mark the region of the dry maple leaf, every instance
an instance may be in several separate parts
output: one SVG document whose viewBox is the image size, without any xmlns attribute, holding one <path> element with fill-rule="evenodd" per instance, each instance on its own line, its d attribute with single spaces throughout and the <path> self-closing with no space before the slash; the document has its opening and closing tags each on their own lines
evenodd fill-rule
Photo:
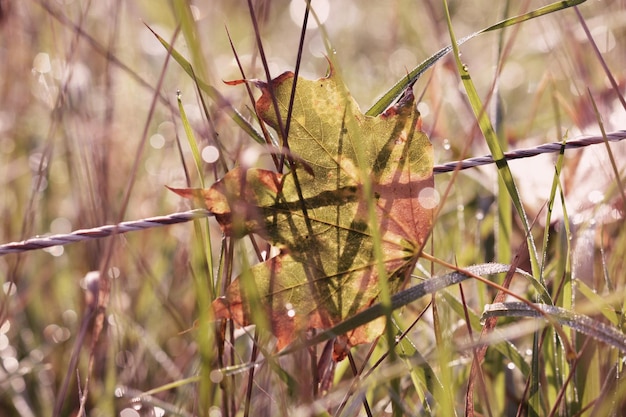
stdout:
<svg viewBox="0 0 626 417">
<path fill-rule="evenodd" d="M 234 169 L 208 189 L 172 189 L 183 197 L 200 199 L 217 220 L 226 234 L 237 236 L 257 232 L 281 250 L 279 255 L 250 269 L 279 350 L 294 340 L 302 331 L 329 328 L 373 304 L 378 299 L 380 278 L 386 279 L 394 293 L 404 284 L 415 265 L 423 243 L 431 228 L 434 203 L 432 147 L 421 126 L 412 91 L 408 88 L 398 103 L 377 118 L 363 115 L 339 78 L 331 73 L 328 77 L 317 80 L 298 79 L 289 135 L 290 152 L 307 164 L 308 169 L 283 174 L 261 169 Z M 224 294 L 212 304 L 216 318 L 230 318 L 241 326 L 253 323 L 249 307 L 249 296 L 236 278 Z M 384 321 L 378 320 L 357 328 L 339 341 L 338 357 L 347 347 L 371 341 L 382 333 Z M 272 81 L 272 91 L 282 112 L 286 114 L 294 78 L 293 72 L 286 72 Z M 257 83 L 263 92 L 256 105 L 262 119 L 276 130 L 277 121 L 267 83 Z M 385 276 L 380 277 L 375 251 L 374 227 L 380 239 Z M 376 224 L 369 224 L 368 185 L 375 204 Z"/>
</svg>

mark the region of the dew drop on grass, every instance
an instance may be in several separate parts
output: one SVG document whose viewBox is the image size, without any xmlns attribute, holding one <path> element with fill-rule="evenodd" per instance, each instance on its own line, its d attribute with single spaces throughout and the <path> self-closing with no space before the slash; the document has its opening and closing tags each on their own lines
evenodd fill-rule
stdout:
<svg viewBox="0 0 626 417">
<path fill-rule="evenodd" d="M 149 140 L 150 145 L 155 149 L 160 149 L 164 147 L 165 143 L 165 139 L 162 134 L 157 133 L 157 134 L 152 135 Z"/>
<path fill-rule="evenodd" d="M 212 370 L 210 373 L 210 378 L 213 383 L 216 384 L 220 383 L 223 379 L 224 375 L 221 371 L 217 370 Z"/>
<path fill-rule="evenodd" d="M 587 197 L 589 201 L 590 202 L 594 204 L 598 204 L 602 202 L 604 199 L 604 193 L 598 190 L 594 190 L 589 193 Z"/>
<path fill-rule="evenodd" d="M 130 400 L 133 411 L 134 410 L 141 410 L 143 406 L 142 401 L 140 397 L 134 397 Z"/>
<path fill-rule="evenodd" d="M 135 410 L 131 408 L 126 408 L 120 411 L 120 417 L 140 417 L 140 414 Z"/>
<path fill-rule="evenodd" d="M 206 162 L 211 164 L 216 162 L 218 160 L 219 156 L 219 152 L 218 148 L 212 145 L 211 145 L 204 147 L 201 153 L 202 157 L 202 159 Z"/>
</svg>

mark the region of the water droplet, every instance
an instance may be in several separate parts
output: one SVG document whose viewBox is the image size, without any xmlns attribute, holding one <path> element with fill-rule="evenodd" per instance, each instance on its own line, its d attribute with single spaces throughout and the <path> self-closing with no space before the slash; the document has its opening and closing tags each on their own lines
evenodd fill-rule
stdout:
<svg viewBox="0 0 626 417">
<path fill-rule="evenodd" d="M 124 387 L 116 387 L 114 391 L 114 396 L 118 398 L 122 398 L 125 394 L 125 390 L 126 391 Z"/>
<path fill-rule="evenodd" d="M 516 365 L 514 363 L 510 362 L 507 365 L 507 369 L 512 370 L 516 369 Z"/>
<path fill-rule="evenodd" d="M 162 134 L 157 133 L 157 134 L 152 135 L 149 140 L 150 145 L 155 149 L 162 149 L 165 144 L 165 139 Z"/>
<path fill-rule="evenodd" d="M 219 156 L 219 152 L 218 148 L 212 145 L 211 145 L 204 147 L 201 154 L 202 154 L 202 158 L 205 162 L 210 163 L 214 163 L 218 160 Z"/>
<path fill-rule="evenodd" d="M 219 370 L 212 370 L 210 373 L 210 377 L 211 381 L 215 384 L 219 384 L 223 379 L 224 378 L 224 374 Z"/>
<path fill-rule="evenodd" d="M 140 397 L 134 397 L 130 400 L 132 408 L 135 410 L 141 410 L 143 405 Z"/>
<path fill-rule="evenodd" d="M 295 317 L 296 313 L 294 308 L 292 304 L 291 303 L 287 303 L 285 304 L 285 308 L 287 311 L 287 316 L 291 318 Z"/>
<path fill-rule="evenodd" d="M 452 148 L 451 147 L 449 140 L 447 138 L 443 140 L 443 149 L 447 151 L 448 151 Z"/>
<path fill-rule="evenodd" d="M 140 417 L 140 415 L 137 410 L 141 410 L 141 406 L 140 404 L 138 409 L 134 404 L 132 408 L 124 408 L 124 409 L 120 411 L 120 417 Z"/>
<path fill-rule="evenodd" d="M 594 204 L 598 204 L 604 200 L 604 193 L 598 190 L 593 190 L 587 195 L 588 201 Z"/>
</svg>

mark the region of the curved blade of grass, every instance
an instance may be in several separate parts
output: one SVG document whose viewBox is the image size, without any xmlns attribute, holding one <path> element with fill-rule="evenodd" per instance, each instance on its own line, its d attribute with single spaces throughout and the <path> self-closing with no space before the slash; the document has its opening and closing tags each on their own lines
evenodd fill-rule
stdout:
<svg viewBox="0 0 626 417">
<path fill-rule="evenodd" d="M 182 123 L 187 137 L 188 142 L 190 146 L 195 165 L 198 172 L 198 175 L 201 187 L 204 188 L 204 176 L 202 170 L 202 159 L 200 151 L 192 128 L 190 124 L 183 106 L 180 93 L 177 93 L 177 101 Z"/>
<path fill-rule="evenodd" d="M 570 311 L 559 307 L 542 304 L 535 304 L 536 309 L 531 308 L 529 305 L 517 302 L 506 302 L 487 305 L 483 314 L 483 319 L 491 317 L 522 317 L 537 318 L 545 316 L 551 317 L 558 323 L 569 327 L 579 332 L 616 348 L 622 352 L 626 353 L 626 335 L 613 326 L 607 325 L 588 316 Z"/>
<path fill-rule="evenodd" d="M 523 225 L 526 236 L 532 272 L 535 277 L 540 278 L 540 271 L 537 253 L 529 222 L 524 209 L 511 172 L 496 134 L 474 85 L 467 67 L 462 63 L 458 46 L 452 25 L 447 0 L 443 0 L 445 15 L 458 72 L 479 126 L 497 166 L 500 180 L 499 184 L 504 184 Z M 530 415 L 538 415 L 540 409 L 539 382 L 539 359 L 538 334 L 535 333 L 533 345 L 532 367 L 528 405 Z"/>
<path fill-rule="evenodd" d="M 476 275 L 491 275 L 509 272 L 510 265 L 489 263 L 471 266 L 463 269 L 468 273 L 455 271 L 445 275 L 431 278 L 419 284 L 394 294 L 391 298 L 391 309 L 394 310 L 404 306 L 426 295 L 432 294 L 445 288 L 459 283 Z M 282 351 L 281 355 L 290 353 L 305 347 L 316 345 L 344 334 L 376 319 L 386 314 L 388 307 L 378 303 L 327 330 L 321 332 L 314 337 L 300 344 L 295 345 Z"/>
<path fill-rule="evenodd" d="M 404 362 L 410 371 L 410 375 L 413 388 L 419 395 L 422 399 L 426 397 L 426 393 L 424 389 L 436 396 L 436 392 L 443 392 L 445 389 L 438 376 L 438 375 L 428 362 L 422 355 L 411 339 L 408 337 L 401 337 L 397 343 L 398 355 Z M 406 335 L 408 330 L 404 328 L 394 319 L 394 327 L 399 334 Z"/>
<path fill-rule="evenodd" d="M 614 301 L 614 297 L 605 297 L 599 294 L 581 280 L 577 280 L 576 285 L 576 290 L 590 302 L 595 308 L 594 310 L 600 313 L 615 326 L 619 325 L 620 318 L 611 302 Z"/>
<path fill-rule="evenodd" d="M 533 276 L 539 277 L 539 266 L 537 253 L 529 222 L 524 209 L 511 172 L 495 132 L 470 76 L 468 69 L 461 61 L 458 47 L 452 26 L 451 20 L 446 0 L 444 0 L 446 14 L 446 18 L 457 68 L 468 97 L 471 106 L 498 169 L 498 173 L 503 181 L 523 224 L 527 238 Z"/>
<path fill-rule="evenodd" d="M 530 372 L 530 368 L 523 355 L 518 350 L 514 344 L 507 341 L 503 343 L 501 342 L 490 346 L 492 347 L 506 358 L 520 370 L 524 376 L 528 376 Z M 445 292 L 444 295 L 446 301 L 458 315 L 462 317 L 464 314 L 463 305 L 456 297 L 449 293 Z M 470 316 L 470 323 L 473 329 L 480 331 L 482 327 L 481 322 L 481 318 L 471 310 L 467 309 Z"/>
<path fill-rule="evenodd" d="M 543 237 L 541 269 L 540 281 L 543 281 L 544 272 L 547 262 L 548 246 L 551 218 L 557 190 L 560 186 L 560 177 L 563 164 L 566 139 L 564 137 L 557 161 L 555 165 L 555 171 L 548 201 L 544 232 Z"/>
<path fill-rule="evenodd" d="M 440 50 L 414 68 L 408 75 L 399 81 L 381 97 L 377 101 L 365 114 L 369 116 L 374 116 L 378 115 L 391 105 L 396 98 L 410 85 L 414 84 L 424 72 L 434 65 L 437 61 L 455 49 L 454 45 L 449 45 Z M 486 28 L 466 36 L 454 43 L 457 47 L 469 40 L 481 34 L 506 27 L 518 24 L 532 19 L 584 3 L 587 0 L 566 0 L 564 1 L 558 1 L 524 14 L 508 18 Z"/>
<path fill-rule="evenodd" d="M 177 50 L 170 46 L 168 42 L 159 35 L 147 25 L 146 26 L 166 49 L 171 52 L 171 55 L 175 60 L 188 75 L 193 78 L 200 88 L 203 91 L 215 102 L 230 115 L 233 120 L 255 141 L 262 144 L 266 143 L 261 133 L 244 118 L 217 89 L 196 77 L 192 66 Z"/>
</svg>

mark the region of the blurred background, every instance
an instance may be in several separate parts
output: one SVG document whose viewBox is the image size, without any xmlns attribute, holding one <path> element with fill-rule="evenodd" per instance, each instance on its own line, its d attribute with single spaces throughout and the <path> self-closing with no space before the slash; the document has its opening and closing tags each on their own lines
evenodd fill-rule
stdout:
<svg viewBox="0 0 626 417">
<path fill-rule="evenodd" d="M 0 244 L 189 209 L 163 186 L 186 186 L 185 165 L 193 165 L 176 100 L 178 92 L 202 150 L 220 141 L 228 168 L 234 167 L 241 152 L 255 144 L 218 104 L 207 99 L 208 117 L 204 112 L 194 84 L 146 26 L 155 31 L 192 62 L 197 76 L 213 86 L 248 119 L 252 105 L 243 86 L 227 86 L 222 81 L 242 79 L 229 40 L 229 33 L 248 80 L 264 77 L 247 3 L 241 0 L 170 1 L 4 0 L 0 2 Z M 183 224 L 101 240 L 0 257 L 0 357 L 0 416 L 49 416 L 76 351 L 79 373 L 71 376 L 62 415 L 73 415 L 78 408 L 77 377 L 84 381 L 90 348 L 88 273 L 104 266 L 112 287 L 104 332 L 97 346 L 88 404 L 89 416 L 128 412 L 132 394 L 195 375 L 199 349 L 191 329 L 197 316 L 196 295 L 190 265 L 193 225 Z M 623 97 L 625 80 L 626 3 L 622 0 L 588 1 L 575 10 L 568 9 L 509 28 L 480 35 L 461 47 L 462 57 L 508 149 L 520 148 L 601 132 L 591 99 L 595 100 L 606 133 L 626 128 L 626 110 L 607 76 L 607 68 Z M 378 2 L 313 0 L 312 5 L 327 35 L 311 19 L 304 44 L 301 74 L 309 78 L 323 77 L 329 69 L 324 42 L 329 41 L 339 71 L 363 111 L 417 65 L 450 42 L 441 2 L 431 0 Z M 579 258 L 600 291 L 604 287 L 598 269 L 620 270 L 623 265 L 623 206 L 604 144 L 568 155 L 562 178 L 570 220 L 593 227 Z M 456 178 L 434 229 L 435 255 L 462 266 L 497 259 L 494 206 L 497 183 L 495 166 L 467 171 Z M 425 129 L 434 144 L 437 164 L 488 153 L 450 55 L 424 74 L 414 87 Z M 271 74 L 275 76 L 295 66 L 305 1 L 253 1 Z M 509 17 L 547 5 L 547 1 L 500 2 L 478 1 L 449 1 L 455 33 L 459 38 Z M 554 171 L 554 155 L 512 163 L 524 204 L 541 232 Z M 161 395 L 161 408 L 192 413 L 195 394 L 188 384 Z M 205 152 L 204 180 L 208 185 L 224 174 L 224 168 Z M 622 175 L 625 146 L 611 144 Z M 607 67 L 600 61 L 580 21 L 584 21 Z M 450 173 L 436 177 L 441 193 L 450 184 Z M 514 224 L 513 253 L 525 237 Z M 199 186 L 197 171 L 188 168 L 191 186 Z M 87 329 L 80 349 L 76 345 L 82 325 Z M 221 236 L 216 228 L 214 253 L 218 256 Z M 555 209 L 553 228 L 557 229 L 562 210 Z M 604 265 L 596 257 L 601 246 L 606 249 Z"/>
</svg>

